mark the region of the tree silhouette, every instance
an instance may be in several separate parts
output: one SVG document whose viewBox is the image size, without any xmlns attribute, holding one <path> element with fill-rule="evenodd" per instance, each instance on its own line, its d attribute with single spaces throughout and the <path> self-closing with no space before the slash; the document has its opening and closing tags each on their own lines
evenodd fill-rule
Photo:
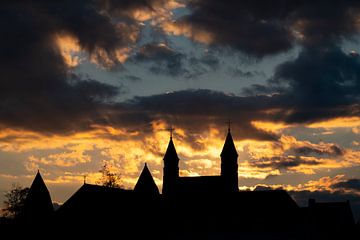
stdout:
<svg viewBox="0 0 360 240">
<path fill-rule="evenodd" d="M 25 188 L 18 184 L 12 184 L 12 189 L 6 192 L 5 194 L 5 198 L 4 203 L 5 207 L 3 210 L 3 216 L 9 218 L 18 218 L 23 212 L 26 197 L 29 191 L 29 187 L 25 187 Z"/>
<path fill-rule="evenodd" d="M 100 170 L 98 171 L 103 174 L 102 175 L 100 179 L 95 183 L 101 185 L 108 187 L 117 188 L 122 188 L 121 180 L 121 176 L 119 173 L 115 173 L 111 171 L 109 165 L 106 163 L 104 163 L 104 164 Z"/>
</svg>

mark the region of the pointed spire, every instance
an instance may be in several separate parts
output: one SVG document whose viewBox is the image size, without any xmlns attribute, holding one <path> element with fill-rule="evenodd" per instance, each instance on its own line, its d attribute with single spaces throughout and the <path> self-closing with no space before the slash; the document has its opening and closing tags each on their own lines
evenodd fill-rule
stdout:
<svg viewBox="0 0 360 240">
<path fill-rule="evenodd" d="M 151 194 L 159 194 L 159 191 L 157 186 L 148 168 L 146 162 L 140 176 L 135 186 L 134 190 L 135 192 Z"/>
<path fill-rule="evenodd" d="M 169 143 L 166 151 L 164 156 L 164 160 L 167 159 L 174 159 L 174 158 L 178 160 L 179 159 L 173 142 L 172 137 L 170 137 Z"/>
<path fill-rule="evenodd" d="M 30 192 L 32 189 L 33 191 L 36 190 L 43 190 L 48 192 L 47 188 L 43 179 L 41 175 L 39 170 L 38 170 L 34 180 L 33 180 L 32 184 L 30 188 Z"/>
<path fill-rule="evenodd" d="M 231 155 L 233 155 L 238 156 L 235 145 L 234 144 L 230 129 L 230 120 L 229 123 L 228 131 L 223 148 L 221 153 L 220 156 Z"/>
<path fill-rule="evenodd" d="M 41 175 L 39 169 L 26 197 L 24 209 L 24 213 L 26 217 L 35 218 L 44 218 L 49 216 L 53 211 L 53 207 L 51 199 L 50 194 Z"/>
</svg>

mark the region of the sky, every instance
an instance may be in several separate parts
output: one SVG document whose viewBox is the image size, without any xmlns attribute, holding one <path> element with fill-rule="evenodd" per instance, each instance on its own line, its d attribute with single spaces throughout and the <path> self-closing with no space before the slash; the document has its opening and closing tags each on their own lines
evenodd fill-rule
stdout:
<svg viewBox="0 0 360 240">
<path fill-rule="evenodd" d="M 351 0 L 274 1 L 248 0 L 106 0 L 66 1 L 13 1 L 2 4 L 0 14 L 0 192 L 8 191 L 13 184 L 30 185 L 39 168 L 55 202 L 64 203 L 82 184 L 85 175 L 88 183 L 95 183 L 99 179 L 101 166 L 105 163 L 121 175 L 123 187 L 132 189 L 146 161 L 159 188 L 162 184 L 162 159 L 169 140 L 169 128 L 174 126 L 174 141 L 180 160 L 181 176 L 216 175 L 220 173 L 220 154 L 227 131 L 227 121 L 231 119 L 231 130 L 239 156 L 239 188 L 243 190 L 286 189 L 301 206 L 307 205 L 308 197 L 322 201 L 350 201 L 356 214 L 360 217 L 360 58 L 359 54 L 360 2 Z"/>
</svg>

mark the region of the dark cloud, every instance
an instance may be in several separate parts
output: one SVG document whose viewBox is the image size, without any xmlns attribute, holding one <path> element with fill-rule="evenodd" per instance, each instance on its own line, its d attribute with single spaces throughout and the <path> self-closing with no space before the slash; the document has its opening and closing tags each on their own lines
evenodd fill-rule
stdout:
<svg viewBox="0 0 360 240">
<path fill-rule="evenodd" d="M 235 77 L 242 79 L 243 78 L 248 78 L 261 77 L 265 77 L 265 74 L 262 72 L 256 70 L 254 71 L 249 71 L 243 70 L 239 68 L 229 68 L 229 71 L 232 76 Z M 255 88 L 257 86 L 262 86 L 260 85 L 254 85 L 253 88 Z"/>
<path fill-rule="evenodd" d="M 353 50 L 349 52 L 349 55 L 353 57 L 358 57 L 359 55 L 359 53 Z"/>
<path fill-rule="evenodd" d="M 137 63 L 145 63 L 149 64 L 149 69 L 152 73 L 166 75 L 174 77 L 182 77 L 186 79 L 194 79 L 207 72 L 217 70 L 220 66 L 220 61 L 214 54 L 206 53 L 200 56 L 191 56 L 192 54 L 187 55 L 177 50 L 170 47 L 163 43 L 148 43 L 139 48 L 138 52 L 131 57 L 130 61 Z"/>
<path fill-rule="evenodd" d="M 255 191 L 264 191 L 279 190 L 284 190 L 281 188 L 274 188 L 270 186 L 262 185 L 257 185 L 254 190 Z"/>
<path fill-rule="evenodd" d="M 291 149 L 290 151 L 292 151 L 296 154 L 305 155 L 313 155 L 311 154 L 320 155 L 324 155 L 335 156 L 340 156 L 344 154 L 344 150 L 338 146 L 336 145 L 332 145 L 326 149 L 313 147 L 305 146 L 299 147 Z"/>
<path fill-rule="evenodd" d="M 325 47 L 319 48 L 310 48 L 306 49 L 299 54 L 298 58 L 293 61 L 283 63 L 277 67 L 273 79 L 271 80 L 274 85 L 278 84 L 289 85 L 287 90 L 291 93 L 293 101 L 299 106 L 310 106 L 323 108 L 341 106 L 352 104 L 358 98 L 360 83 L 360 68 L 359 58 L 350 56 L 346 54 L 338 48 L 334 46 Z"/>
<path fill-rule="evenodd" d="M 140 114 L 147 114 L 145 119 L 150 120 L 163 119 L 187 130 L 191 133 L 198 133 L 208 129 L 209 125 L 215 125 L 221 127 L 226 127 L 226 120 L 230 117 L 233 122 L 233 127 L 238 134 L 237 138 L 246 139 L 274 140 L 278 138 L 275 134 L 263 131 L 254 127 L 251 123 L 252 120 L 259 118 L 264 118 L 262 111 L 266 103 L 267 98 L 262 96 L 245 98 L 209 90 L 184 90 L 166 94 L 162 94 L 144 97 L 137 97 L 123 104 L 119 104 L 118 108 L 123 108 L 122 112 L 131 112 L 135 118 Z"/>
<path fill-rule="evenodd" d="M 359 115 L 358 107 L 359 103 L 359 71 L 360 67 L 358 54 L 345 54 L 339 46 L 343 39 L 349 39 L 357 35 L 359 31 L 357 20 L 360 15 L 360 3 L 352 0 L 327 2 L 323 0 L 311 1 L 290 1 L 278 0 L 269 2 L 244 0 L 240 1 L 231 0 L 223 2 L 202 0 L 189 0 L 188 5 L 192 12 L 179 19 L 175 24 L 185 29 L 190 27 L 194 39 L 205 32 L 209 33 L 213 40 L 214 45 L 228 46 L 257 57 L 274 54 L 288 50 L 296 43 L 301 44 L 302 48 L 296 59 L 288 61 L 279 65 L 267 85 L 254 85 L 250 88 L 246 88 L 243 92 L 245 96 L 255 96 L 260 95 L 269 96 L 267 107 L 271 109 L 276 109 L 276 113 L 267 115 L 270 120 L 291 123 L 305 123 L 319 121 L 341 116 L 355 116 Z M 239 72 L 244 76 L 251 76 L 251 73 Z"/>
<path fill-rule="evenodd" d="M 315 166 L 323 164 L 325 160 L 317 159 L 313 159 L 309 160 L 306 156 L 313 156 L 317 157 L 322 155 L 326 155 L 328 157 L 332 158 L 336 158 L 344 154 L 344 150 L 334 144 L 326 147 L 320 145 L 316 146 L 308 146 L 294 147 L 284 151 L 281 155 L 273 157 L 263 157 L 256 159 L 252 159 L 251 165 L 258 168 L 269 168 L 283 170 L 290 170 L 295 167 L 302 166 Z"/>
<path fill-rule="evenodd" d="M 253 84 L 249 87 L 244 87 L 241 92 L 244 96 L 263 95 L 267 96 L 271 96 L 283 98 L 285 97 L 279 94 L 285 91 L 285 90 L 283 87 L 273 86 L 258 84 Z"/>
<path fill-rule="evenodd" d="M 152 1 L 120 1 L 116 3 L 111 1 L 93 1 L 63 1 L 59 2 L 43 1 L 37 1 L 30 3 L 23 1 L 15 1 L 3 3 L 0 9 L 0 120 L 0 125 L 34 130 L 44 132 L 54 132 L 63 133 L 87 129 L 94 123 L 102 123 L 106 122 L 103 112 L 109 107 L 109 103 L 118 93 L 119 88 L 89 79 L 82 79 L 72 74 L 64 59 L 56 41 L 59 36 L 70 36 L 77 41 L 81 49 L 89 54 L 101 63 L 108 64 L 108 60 L 114 64 L 120 64 L 115 53 L 117 49 L 128 46 L 133 41 L 130 36 L 138 27 L 136 21 L 128 16 L 131 11 L 141 7 L 150 9 Z M 114 15 L 107 11 L 110 6 Z"/>
<path fill-rule="evenodd" d="M 203 65 L 208 67 L 213 70 L 217 70 L 218 69 L 220 64 L 220 60 L 215 56 L 212 54 L 205 54 L 199 58 L 193 57 L 189 59 L 190 64 L 196 68 L 197 67 L 199 67 L 199 65 Z"/>
<path fill-rule="evenodd" d="M 139 62 L 147 62 L 151 64 L 150 69 L 153 73 L 158 74 L 163 74 L 167 75 L 174 76 L 184 75 L 188 71 L 183 67 L 184 63 L 185 55 L 174 50 L 170 48 L 164 44 L 160 44 L 150 43 L 141 47 L 139 51 L 135 55 L 133 58 L 134 61 Z"/>
<path fill-rule="evenodd" d="M 129 81 L 134 82 L 141 82 L 142 80 L 143 79 L 134 75 L 125 75 L 123 78 Z"/>
<path fill-rule="evenodd" d="M 360 179 L 348 179 L 348 180 L 336 183 L 337 184 L 332 185 L 333 188 L 340 189 L 344 189 L 351 190 L 360 191 Z"/>
<path fill-rule="evenodd" d="M 352 0 L 336 0 L 331 2 L 323 0 L 307 1 L 308 0 L 293 1 L 277 0 L 273 1 L 251 0 L 230 0 L 226 1 L 206 0 L 191 0 L 187 2 L 191 13 L 177 20 L 176 24 L 180 27 L 185 28 L 190 28 L 194 39 L 199 39 L 196 35 L 200 35 L 206 32 L 211 35 L 213 45 L 229 46 L 251 55 L 258 57 L 274 54 L 285 51 L 291 48 L 295 42 L 303 44 L 307 46 L 312 45 L 317 45 L 336 41 L 352 36 L 358 32 L 357 20 L 359 13 L 360 3 Z"/>
<path fill-rule="evenodd" d="M 343 53 L 336 45 L 327 44 L 318 49 L 309 43 L 295 60 L 280 64 L 267 85 L 248 88 L 246 98 L 207 90 L 187 90 L 166 94 L 135 98 L 131 101 L 117 104 L 111 102 L 121 89 L 94 80 L 81 78 L 72 74 L 64 59 L 56 42 L 57 36 L 68 35 L 77 40 L 81 49 L 100 61 L 106 54 L 103 64 L 107 64 L 107 59 L 118 65 L 116 50 L 134 44 L 133 33 L 138 33 L 140 26 L 131 13 L 136 10 L 156 11 L 155 6 L 165 2 L 160 0 L 116 1 L 95 1 L 68 1 L 56 2 L 38 1 L 31 5 L 21 1 L 4 4 L 0 10 L 0 85 L 0 125 L 50 132 L 70 132 L 89 128 L 94 124 L 107 124 L 134 128 L 136 123 L 146 130 L 150 129 L 151 121 L 162 118 L 169 121 L 179 116 L 179 126 L 195 132 L 206 129 L 211 124 L 224 126 L 224 119 L 231 118 L 238 129 L 241 138 L 272 140 L 278 139 L 276 135 L 256 128 L 251 124 L 251 120 L 266 120 L 296 123 L 309 122 L 340 116 L 359 115 L 355 107 L 358 103 L 360 69 L 358 56 Z M 321 36 L 333 42 L 341 36 L 349 36 L 355 31 L 353 22 L 343 29 L 337 26 L 347 24 L 357 13 L 357 4 L 349 1 L 334 1 L 339 5 L 336 15 L 332 14 L 335 9 L 333 2 L 327 3 L 316 19 L 309 7 L 318 5 L 299 1 L 295 4 L 282 1 L 271 3 L 254 4 L 259 1 L 231 1 L 227 4 L 201 0 L 188 2 L 192 13 L 179 20 L 213 33 L 218 44 L 231 45 L 248 53 L 260 56 L 277 52 L 292 46 L 293 32 L 289 32 L 289 26 L 302 25 L 290 29 L 300 29 L 307 42 L 319 42 L 319 33 L 311 30 L 316 24 L 333 22 L 328 16 L 337 16 L 339 21 L 333 29 L 325 28 Z M 188 78 L 201 74 L 206 70 L 216 70 L 221 63 L 213 53 L 191 58 L 163 44 L 150 43 L 142 46 L 132 58 L 136 61 L 149 63 L 152 72 Z M 257 37 L 248 36 L 247 31 Z M 138 80 L 133 77 L 127 77 L 131 80 Z M 349 5 L 354 6 L 350 12 Z"/>
<path fill-rule="evenodd" d="M 187 58 L 187 68 L 188 70 L 184 76 L 187 79 L 195 79 L 202 75 L 206 73 L 215 71 L 219 69 L 220 67 L 220 61 L 218 57 L 211 53 L 205 53 L 204 55 L 200 56 L 192 56 Z"/>
<path fill-rule="evenodd" d="M 359 103 L 360 83 L 360 57 L 347 55 L 338 47 L 332 45 L 315 48 L 305 48 L 295 60 L 289 61 L 279 65 L 276 69 L 273 77 L 269 80 L 267 85 L 256 85 L 245 90 L 246 95 L 271 95 L 271 101 L 281 109 L 273 118 L 290 123 L 297 123 L 312 122 L 342 116 L 358 116 L 359 112 L 356 107 Z"/>
<path fill-rule="evenodd" d="M 294 157 L 278 156 L 279 157 L 274 157 L 268 158 L 264 157 L 256 160 L 250 163 L 254 166 L 261 168 L 268 168 L 270 167 L 274 169 L 286 169 L 299 166 L 302 165 L 312 166 L 319 165 L 323 162 L 319 160 L 306 160 L 302 158 L 299 156 Z"/>
</svg>

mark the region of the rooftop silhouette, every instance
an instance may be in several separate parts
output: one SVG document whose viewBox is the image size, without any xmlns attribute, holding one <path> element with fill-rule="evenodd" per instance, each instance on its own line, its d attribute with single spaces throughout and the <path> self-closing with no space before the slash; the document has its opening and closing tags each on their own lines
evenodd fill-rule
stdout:
<svg viewBox="0 0 360 240">
<path fill-rule="evenodd" d="M 40 173 L 40 171 L 38 171 L 32 183 L 28 193 L 25 201 L 23 217 L 28 220 L 31 221 L 37 220 L 41 220 L 48 217 L 52 215 L 53 211 L 54 211 L 50 194 Z"/>
<path fill-rule="evenodd" d="M 94 185 L 85 183 L 53 214 L 50 195 L 40 173 L 36 174 L 26 201 L 26 217 L 25 226 L 30 226 L 32 231 L 38 226 L 34 220 L 42 219 L 42 225 L 50 229 L 61 227 L 62 231 L 58 232 L 58 236 L 67 237 L 71 234 L 82 238 L 89 237 L 100 233 L 103 237 L 112 236 L 110 231 L 103 230 L 115 229 L 118 236 L 130 236 L 134 239 L 147 237 L 153 239 L 202 239 L 206 238 L 217 239 L 326 239 L 330 238 L 345 239 L 354 234 L 359 234 L 359 229 L 356 227 L 349 202 L 322 203 L 310 198 L 308 207 L 299 207 L 287 192 L 283 190 L 238 191 L 237 160 L 238 154 L 229 128 L 221 154 L 221 173 L 217 176 L 183 177 L 179 176 L 179 158 L 171 135 L 167 149 L 164 155 L 163 192 L 159 192 L 158 188 L 146 163 L 133 190 Z"/>
<path fill-rule="evenodd" d="M 146 163 L 145 163 L 144 167 L 134 188 L 134 191 L 140 193 L 150 194 L 157 195 L 159 194 L 159 191 L 157 186 L 148 168 Z"/>
<path fill-rule="evenodd" d="M 163 191 L 164 195 L 192 194 L 207 193 L 230 193 L 238 191 L 238 166 L 237 161 L 238 155 L 231 134 L 230 127 L 229 127 L 225 142 L 221 154 L 221 175 L 216 176 L 183 177 L 179 176 L 179 159 L 171 135 L 169 142 L 164 158 Z"/>
</svg>

